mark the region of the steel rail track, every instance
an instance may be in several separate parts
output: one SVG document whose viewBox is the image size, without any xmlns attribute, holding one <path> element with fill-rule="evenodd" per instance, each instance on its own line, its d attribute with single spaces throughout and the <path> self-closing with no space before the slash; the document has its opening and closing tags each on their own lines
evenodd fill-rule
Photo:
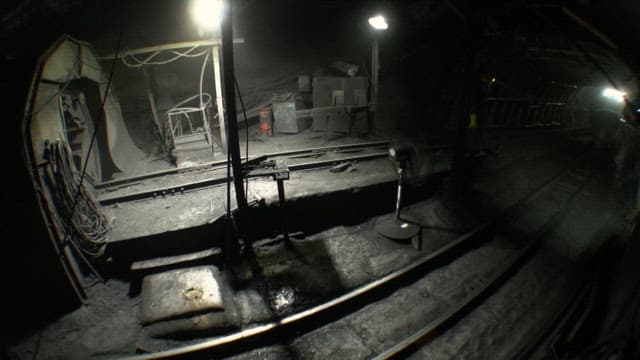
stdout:
<svg viewBox="0 0 640 360">
<path fill-rule="evenodd" d="M 101 206 L 144 199 L 147 198 L 164 197 L 169 195 L 182 194 L 187 191 L 196 190 L 224 184 L 233 180 L 233 175 L 229 178 L 225 176 L 195 181 L 184 182 L 176 185 L 164 186 L 139 191 L 123 195 L 98 197 L 98 201 Z M 388 151 L 384 151 L 367 154 L 344 157 L 337 159 L 332 159 L 312 161 L 288 165 L 289 170 L 294 172 L 299 171 L 315 169 L 320 169 L 333 166 L 340 163 L 373 160 L 388 157 Z M 318 148 L 303 150 L 288 151 L 286 155 L 281 155 L 284 153 L 275 153 L 271 155 L 265 155 L 267 159 L 271 157 L 297 156 L 305 154 L 313 154 L 334 151 L 338 146 L 327 148 Z M 348 151 L 370 147 L 375 148 L 388 143 L 380 142 L 374 143 L 349 145 L 346 147 L 341 147 L 342 151 Z M 449 145 L 429 148 L 434 151 L 449 149 Z M 249 174 L 246 178 L 255 178 L 265 176 L 259 174 L 253 175 Z M 207 169 L 212 171 L 218 169 L 226 168 L 226 165 L 218 168 L 213 168 Z"/>
<path fill-rule="evenodd" d="M 498 271 L 494 272 L 492 276 L 485 280 L 483 284 L 443 314 L 419 330 L 398 342 L 373 358 L 377 360 L 407 357 L 410 353 L 418 347 L 424 346 L 437 336 L 437 333 L 452 325 L 467 311 L 471 311 L 474 305 L 479 303 L 490 295 L 491 290 L 507 280 L 532 256 L 540 245 L 540 240 L 554 228 L 565 214 L 569 206 L 575 198 L 584 188 L 589 180 L 585 180 L 576 187 L 564 202 L 562 207 L 537 231 L 535 235 L 529 238 L 523 247 L 514 251 L 509 261 L 503 263 Z M 556 183 L 563 178 L 565 174 L 579 167 L 575 166 L 564 172 L 549 185 Z"/>
<path fill-rule="evenodd" d="M 514 270 L 518 268 L 518 265 L 522 264 L 535 248 L 535 244 L 531 243 L 525 247 L 516 252 L 512 258 L 506 263 L 485 282 L 485 285 L 476 289 L 461 301 L 447 311 L 418 331 L 389 348 L 384 352 L 372 358 L 377 360 L 395 358 L 403 355 L 412 347 L 419 345 L 423 345 L 436 336 L 438 331 L 440 331 L 452 322 L 462 313 L 477 303 L 494 287 L 500 282 L 508 278 Z"/>
<path fill-rule="evenodd" d="M 104 189 L 125 184 L 153 178 L 190 172 L 204 170 L 211 170 L 220 169 L 226 167 L 227 159 L 219 160 L 191 166 L 164 170 L 157 171 L 118 179 L 110 180 L 94 184 L 95 189 Z M 270 158 L 309 154 L 333 152 L 344 152 L 371 147 L 381 147 L 390 145 L 390 141 L 377 141 L 371 142 L 320 147 L 299 149 L 268 153 L 260 155 L 251 155 L 248 161 L 263 157 Z M 536 131 L 536 135 L 547 133 L 552 134 L 573 133 L 578 133 L 585 132 L 585 129 L 562 130 L 556 129 L 550 130 L 546 129 Z M 452 149 L 454 145 L 444 145 L 431 147 L 434 150 Z M 531 136 L 531 129 L 527 129 L 526 136 Z M 501 136 L 498 133 L 494 136 Z"/>
<path fill-rule="evenodd" d="M 186 182 L 179 184 L 148 189 L 124 195 L 98 198 L 98 202 L 102 205 L 108 205 L 150 198 L 163 197 L 170 195 L 183 194 L 184 192 L 202 189 L 214 186 L 221 185 L 233 180 L 233 176 L 229 177 L 225 176 L 203 180 Z M 290 171 L 297 171 L 315 169 L 319 169 L 340 163 L 352 161 L 363 161 L 383 158 L 388 156 L 388 151 L 363 155 L 353 156 L 337 159 L 314 161 L 291 165 L 288 167 Z M 262 177 L 265 175 L 250 175 L 246 178 L 253 178 Z"/>
<path fill-rule="evenodd" d="M 332 300 L 284 318 L 231 334 L 194 344 L 159 352 L 134 356 L 130 359 L 148 359 L 181 358 L 197 356 L 216 356 L 232 347 L 241 348 L 248 344 L 272 342 L 276 339 L 291 337 L 292 333 L 299 334 L 308 332 L 323 325 L 336 314 L 343 316 L 356 311 L 366 305 L 391 294 L 402 284 L 411 283 L 472 248 L 494 238 L 491 234 L 498 225 L 502 225 L 522 215 L 530 203 L 562 178 L 566 174 L 578 166 L 573 161 L 571 166 L 555 174 L 542 184 L 515 203 L 502 211 L 495 218 L 480 225 L 453 240 L 437 250 L 381 278 L 361 286 Z M 438 321 L 429 325 L 434 329 L 439 328 L 459 313 L 480 296 L 485 293 L 486 289 L 480 288 L 468 297 L 468 301 L 450 310 Z M 512 269 L 529 254 L 535 245 L 531 244 L 523 248 L 506 266 L 507 270 Z M 382 354 L 382 358 L 399 353 L 405 349 L 404 345 L 399 345 Z M 424 338 L 426 334 L 414 334 L 415 336 L 403 343 L 406 345 Z M 499 272 L 487 283 L 494 284 L 505 276 L 505 272 Z M 432 334 L 434 330 L 427 330 L 427 335 Z"/>
<path fill-rule="evenodd" d="M 152 172 L 144 174 L 102 182 L 94 185 L 95 189 L 102 189 L 153 178 L 202 170 L 212 170 L 225 168 L 227 163 L 226 159 L 190 166 Z M 249 157 L 249 161 L 259 158 L 265 158 L 281 157 L 297 155 L 347 151 L 368 148 L 387 146 L 391 143 L 387 141 L 378 141 L 376 142 L 371 142 L 331 146 L 323 147 L 309 148 L 268 153 L 260 155 L 253 155 Z"/>
</svg>

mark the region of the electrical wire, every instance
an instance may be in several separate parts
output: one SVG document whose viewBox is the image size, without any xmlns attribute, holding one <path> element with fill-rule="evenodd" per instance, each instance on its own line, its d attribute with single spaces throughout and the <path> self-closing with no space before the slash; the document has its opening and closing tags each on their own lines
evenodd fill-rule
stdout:
<svg viewBox="0 0 640 360">
<path fill-rule="evenodd" d="M 189 54 L 198 47 L 197 45 L 182 53 L 178 52 L 174 50 L 168 52 L 175 54 L 176 56 L 170 59 L 162 61 L 152 63 L 151 60 L 160 54 L 165 52 L 163 51 L 157 51 L 153 53 L 143 60 L 138 59 L 135 55 L 128 55 L 136 64 L 131 65 L 138 66 L 148 64 L 161 64 L 168 63 L 177 59 L 181 57 L 195 57 L 200 56 L 205 53 L 203 52 L 196 54 Z M 123 56 L 122 59 L 126 59 L 126 56 Z"/>
<path fill-rule="evenodd" d="M 104 119 L 104 107 L 110 90 L 115 69 L 115 64 L 120 47 L 122 38 L 122 33 L 120 33 L 118 39 L 115 52 L 116 56 L 112 62 L 110 72 L 106 86 L 101 104 L 100 112 L 100 116 L 93 132 L 87 152 L 87 156 L 90 155 L 96 140 L 99 130 Z M 83 185 L 89 161 L 85 161 L 82 171 L 79 178 L 72 204 L 68 212 L 68 219 L 67 223 L 77 225 L 74 221 L 74 216 L 76 216 L 76 211 L 82 195 L 84 195 L 83 199 L 87 197 L 92 200 L 92 197 Z M 71 232 L 66 230 L 65 235 L 62 241 L 63 247 L 70 240 Z M 57 150 L 54 154 L 55 158 L 60 159 L 68 158 L 68 156 L 64 156 L 63 157 L 58 145 Z M 74 181 L 75 179 L 74 174 L 70 174 L 69 167 L 73 165 L 67 163 L 67 171 L 65 175 L 67 177 L 71 176 Z M 91 202 L 87 205 L 83 200 L 83 205 L 91 208 Z M 90 252 L 91 255 L 101 255 L 101 253 Z M 93 203 L 94 209 L 97 213 L 97 208 Z M 70 191 L 71 188 L 67 188 L 66 191 Z M 64 152 L 68 148 L 64 147 Z"/>
<path fill-rule="evenodd" d="M 54 202 L 53 206 L 47 203 L 51 213 L 56 215 L 54 225 L 59 233 L 65 233 L 65 244 L 68 239 L 70 244 L 77 247 L 83 252 L 91 257 L 98 258 L 104 253 L 108 234 L 111 229 L 111 223 L 100 210 L 94 197 L 84 184 L 81 184 L 81 191 L 76 198 L 73 193 L 78 175 L 72 160 L 71 150 L 65 142 L 58 140 L 57 142 L 48 146 L 49 160 L 45 169 L 46 179 L 50 195 Z M 76 206 L 73 212 L 71 209 L 75 200 Z M 76 240 L 80 241 L 80 246 L 76 245 Z M 71 219 L 65 222 L 63 218 Z M 70 238 L 71 233 L 74 237 Z"/>
<path fill-rule="evenodd" d="M 208 57 L 209 51 L 204 51 L 193 54 L 190 53 L 200 46 L 197 45 L 182 53 L 174 50 L 169 51 L 167 52 L 176 55 L 169 59 L 160 61 L 152 62 L 151 60 L 155 57 L 164 52 L 162 51 L 157 51 L 153 53 L 146 58 L 142 60 L 139 59 L 133 55 L 129 55 L 128 57 L 132 59 L 135 63 L 131 63 L 127 61 L 127 56 L 124 56 L 121 59 L 124 65 L 130 67 L 137 68 L 141 67 L 145 65 L 162 65 L 170 63 L 178 59 L 183 57 L 192 58 L 198 57 L 206 54 Z"/>
<path fill-rule="evenodd" d="M 203 88 L 204 74 L 206 67 L 207 62 L 209 58 L 209 52 L 207 52 L 201 68 L 199 83 L 200 106 L 201 107 L 203 107 L 203 98 L 202 100 L 203 92 Z"/>
</svg>

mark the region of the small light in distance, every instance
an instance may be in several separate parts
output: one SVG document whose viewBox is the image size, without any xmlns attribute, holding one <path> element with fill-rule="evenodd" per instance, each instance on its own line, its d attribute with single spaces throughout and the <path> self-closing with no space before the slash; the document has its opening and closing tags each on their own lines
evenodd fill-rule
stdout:
<svg viewBox="0 0 640 360">
<path fill-rule="evenodd" d="M 369 23 L 374 29 L 379 30 L 385 30 L 389 27 L 384 16 L 380 15 L 375 15 L 377 16 L 370 17 L 368 20 Z"/>
<path fill-rule="evenodd" d="M 491 82 L 491 83 L 495 83 L 496 82 L 496 78 L 494 77 L 492 77 Z"/>
<path fill-rule="evenodd" d="M 602 95 L 607 98 L 617 102 L 620 103 L 624 102 L 625 96 L 628 95 L 624 92 L 611 88 L 607 88 L 603 90 Z"/>
<path fill-rule="evenodd" d="M 192 0 L 191 7 L 191 15 L 197 26 L 203 30 L 211 31 L 219 27 L 222 19 L 223 7 L 222 0 Z"/>
</svg>

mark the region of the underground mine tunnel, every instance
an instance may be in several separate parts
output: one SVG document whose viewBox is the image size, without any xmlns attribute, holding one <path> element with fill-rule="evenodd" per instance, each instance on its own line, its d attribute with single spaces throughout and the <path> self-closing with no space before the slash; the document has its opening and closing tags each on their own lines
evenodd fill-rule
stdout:
<svg viewBox="0 0 640 360">
<path fill-rule="evenodd" d="M 467 0 L 367 1 L 217 0 L 101 2 L 31 0 L 2 2 L 0 24 L 4 133 L 3 142 L 3 279 L 0 287 L 2 359 L 164 358 L 245 359 L 475 358 L 640 359 L 640 229 L 640 104 L 638 100 L 640 4 L 626 0 L 473 1 Z"/>
</svg>

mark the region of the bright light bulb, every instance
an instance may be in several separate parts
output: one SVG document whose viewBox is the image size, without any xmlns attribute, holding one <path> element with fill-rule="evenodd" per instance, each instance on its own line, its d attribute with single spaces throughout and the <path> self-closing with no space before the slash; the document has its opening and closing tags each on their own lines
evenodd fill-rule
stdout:
<svg viewBox="0 0 640 360">
<path fill-rule="evenodd" d="M 385 18 L 381 15 L 376 15 L 378 16 L 370 17 L 368 20 L 369 23 L 374 29 L 379 30 L 386 30 L 388 27 L 388 25 Z"/>
<path fill-rule="evenodd" d="M 223 5 L 221 0 L 193 0 L 191 4 L 191 15 L 194 21 L 201 29 L 210 31 L 216 29 L 221 24 L 223 9 Z"/>
<path fill-rule="evenodd" d="M 607 98 L 610 99 L 619 103 L 623 103 L 624 99 L 627 94 L 624 92 L 611 88 L 607 88 L 603 90 L 602 95 Z"/>
</svg>

